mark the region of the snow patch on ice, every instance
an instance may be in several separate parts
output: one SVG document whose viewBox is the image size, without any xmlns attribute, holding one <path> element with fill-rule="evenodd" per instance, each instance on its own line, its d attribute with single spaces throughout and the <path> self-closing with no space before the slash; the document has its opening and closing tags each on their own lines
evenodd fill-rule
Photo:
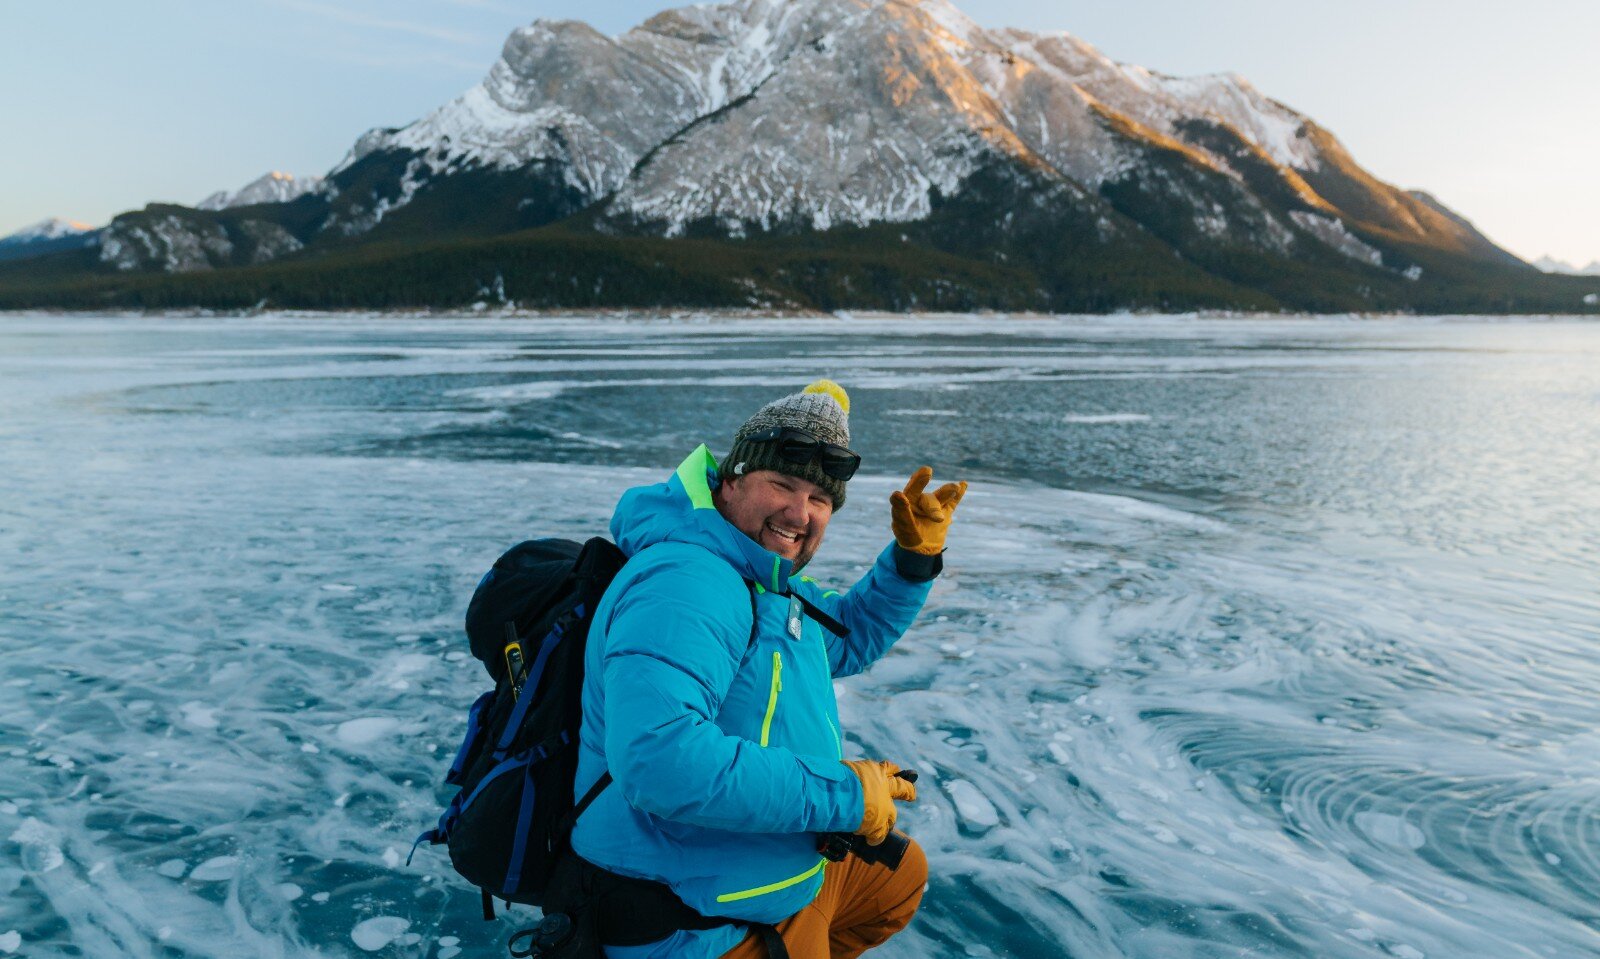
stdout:
<svg viewBox="0 0 1600 959">
<path fill-rule="evenodd" d="M 403 936 L 411 925 L 410 921 L 400 917 L 390 916 L 383 916 L 367 919 L 357 924 L 351 931 L 351 938 L 359 948 L 371 952 L 381 949 Z"/>
<path fill-rule="evenodd" d="M 231 879 L 237 874 L 240 861 L 238 856 L 220 856 L 209 859 L 195 868 L 190 874 L 191 879 L 201 881 L 222 881 Z"/>
<path fill-rule="evenodd" d="M 1151 417 L 1147 414 L 1129 413 L 1112 413 L 1108 414 L 1068 414 L 1063 417 L 1064 422 L 1089 425 L 1141 423 L 1150 421 Z"/>
<path fill-rule="evenodd" d="M 1369 811 L 1358 813 L 1354 816 L 1355 825 L 1364 834 L 1375 842 L 1390 846 L 1415 850 L 1420 849 L 1426 845 L 1426 838 L 1422 830 L 1399 816 Z"/>
<path fill-rule="evenodd" d="M 182 724 L 195 729 L 209 730 L 218 728 L 218 721 L 216 717 L 219 708 L 195 701 L 183 703 L 180 707 Z"/>
<path fill-rule="evenodd" d="M 59 830 L 33 817 L 23 821 L 9 838 L 21 845 L 21 860 L 24 871 L 35 874 L 47 873 L 61 867 L 66 859 L 60 847 L 61 835 Z"/>
<path fill-rule="evenodd" d="M 973 784 L 964 780 L 956 780 L 946 784 L 946 790 L 956 807 L 957 812 L 964 825 L 976 831 L 985 831 L 999 825 L 999 814 L 990 800 Z"/>
<path fill-rule="evenodd" d="M 16 930 L 12 930 L 0 935 L 0 951 L 8 954 L 17 952 L 20 948 L 22 942 L 22 938 L 20 932 Z"/>
<path fill-rule="evenodd" d="M 336 735 L 343 744 L 356 746 L 368 745 L 394 732 L 401 724 L 399 720 L 387 717 L 364 717 L 343 722 L 337 727 Z"/>
</svg>

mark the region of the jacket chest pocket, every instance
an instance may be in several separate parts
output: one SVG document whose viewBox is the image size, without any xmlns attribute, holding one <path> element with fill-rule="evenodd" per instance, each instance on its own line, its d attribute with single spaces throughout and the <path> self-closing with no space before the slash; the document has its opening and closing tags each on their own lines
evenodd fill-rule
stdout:
<svg viewBox="0 0 1600 959">
<path fill-rule="evenodd" d="M 781 650 L 775 650 L 771 653 L 769 690 L 765 713 L 762 721 L 759 742 L 762 747 L 769 745 L 772 723 L 777 711 L 782 687 L 783 656 Z"/>
</svg>

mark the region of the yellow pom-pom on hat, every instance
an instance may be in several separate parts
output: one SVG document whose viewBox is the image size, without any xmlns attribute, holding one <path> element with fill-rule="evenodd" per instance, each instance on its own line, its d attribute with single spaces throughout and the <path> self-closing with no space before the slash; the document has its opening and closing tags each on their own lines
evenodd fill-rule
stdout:
<svg viewBox="0 0 1600 959">
<path fill-rule="evenodd" d="M 803 394 L 824 394 L 833 397 L 839 404 L 842 410 L 848 415 L 850 409 L 850 399 L 845 389 L 834 381 L 824 378 L 813 382 L 803 390 Z"/>
</svg>

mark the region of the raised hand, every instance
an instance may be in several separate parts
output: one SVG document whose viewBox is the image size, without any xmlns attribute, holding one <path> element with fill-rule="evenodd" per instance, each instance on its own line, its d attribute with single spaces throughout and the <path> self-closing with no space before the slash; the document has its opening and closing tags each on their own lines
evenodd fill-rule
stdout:
<svg viewBox="0 0 1600 959">
<path fill-rule="evenodd" d="M 897 543 L 904 549 L 924 555 L 937 555 L 943 552 L 946 536 L 956 508 L 967 490 L 967 482 L 946 483 L 931 493 L 925 491 L 933 475 L 932 467 L 923 466 L 914 473 L 903 490 L 893 492 L 890 497 L 892 530 Z"/>
</svg>

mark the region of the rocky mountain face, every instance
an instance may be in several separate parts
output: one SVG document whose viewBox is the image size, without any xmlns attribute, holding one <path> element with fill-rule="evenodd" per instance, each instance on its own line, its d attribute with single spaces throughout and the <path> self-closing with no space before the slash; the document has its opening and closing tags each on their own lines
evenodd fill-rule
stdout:
<svg viewBox="0 0 1600 959">
<path fill-rule="evenodd" d="M 737 0 L 667 11 L 615 39 L 576 21 L 541 21 L 513 32 L 484 82 L 406 128 L 369 131 L 321 183 L 276 194 L 278 181 L 258 181 L 236 196 L 208 198 L 200 210 L 157 206 L 116 218 L 101 243 L 100 261 L 115 270 L 183 272 L 269 262 L 304 251 L 372 242 L 491 236 L 554 224 L 591 235 L 709 238 L 846 237 L 850 231 L 904 225 L 900 239 L 989 263 L 1043 270 L 1042 288 L 1066 260 L 1117 268 L 1159 257 L 1220 283 L 1277 294 L 1303 271 L 1344 275 L 1354 284 L 1415 283 L 1434 270 L 1459 271 L 1473 263 L 1530 270 L 1430 196 L 1385 184 L 1364 170 L 1330 132 L 1233 74 L 1179 79 L 1111 60 L 1072 35 L 983 29 L 944 0 Z"/>
</svg>

